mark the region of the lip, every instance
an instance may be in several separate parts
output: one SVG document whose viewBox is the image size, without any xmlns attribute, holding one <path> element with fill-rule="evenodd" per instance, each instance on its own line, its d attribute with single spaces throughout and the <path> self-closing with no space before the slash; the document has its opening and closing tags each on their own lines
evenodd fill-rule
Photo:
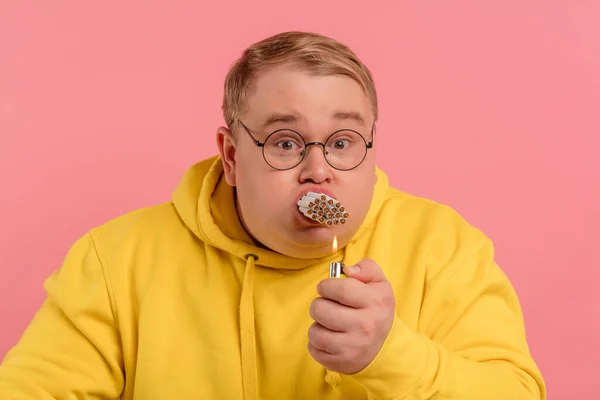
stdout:
<svg viewBox="0 0 600 400">
<path fill-rule="evenodd" d="M 317 186 L 313 186 L 311 187 L 307 187 L 303 188 L 301 192 L 298 195 L 295 200 L 295 205 L 297 206 L 298 201 L 305 195 L 309 192 L 319 193 L 324 194 L 335 199 L 337 199 L 337 198 L 334 193 L 324 188 Z"/>
</svg>

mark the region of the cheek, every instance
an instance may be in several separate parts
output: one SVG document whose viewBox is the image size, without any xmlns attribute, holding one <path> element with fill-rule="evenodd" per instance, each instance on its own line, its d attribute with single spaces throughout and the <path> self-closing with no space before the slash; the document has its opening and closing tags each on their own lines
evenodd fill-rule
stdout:
<svg viewBox="0 0 600 400">
<path fill-rule="evenodd" d="M 261 152 L 254 149 L 240 149 L 236 155 L 235 176 L 236 174 L 236 185 L 240 191 L 251 192 L 258 189 L 262 182 L 261 177 L 265 175 L 268 171 L 265 169 L 268 167 L 262 158 Z"/>
<path fill-rule="evenodd" d="M 236 174 L 237 175 L 236 182 L 243 209 L 249 213 L 245 218 L 254 218 L 260 216 L 253 213 L 261 213 L 260 218 L 263 219 L 269 215 L 275 216 L 280 214 L 290 207 L 296 194 L 293 189 L 294 185 L 293 177 L 285 171 L 274 171 L 260 159 L 263 165 L 258 165 L 254 162 L 238 162 Z"/>
<path fill-rule="evenodd" d="M 376 182 L 376 178 L 374 172 L 366 171 L 359 171 L 361 172 L 354 175 L 343 183 L 344 190 L 343 191 L 346 204 L 350 212 L 354 212 L 365 213 L 368 209 L 371 203 L 374 186 Z"/>
</svg>

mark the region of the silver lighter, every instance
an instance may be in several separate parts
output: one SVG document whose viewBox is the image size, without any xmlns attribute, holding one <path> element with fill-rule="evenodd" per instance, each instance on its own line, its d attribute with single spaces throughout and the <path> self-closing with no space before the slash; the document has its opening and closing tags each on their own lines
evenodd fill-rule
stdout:
<svg viewBox="0 0 600 400">
<path fill-rule="evenodd" d="M 346 276 L 343 271 L 344 266 L 344 262 L 330 262 L 330 269 L 329 276 L 332 278 L 345 278 Z"/>
</svg>

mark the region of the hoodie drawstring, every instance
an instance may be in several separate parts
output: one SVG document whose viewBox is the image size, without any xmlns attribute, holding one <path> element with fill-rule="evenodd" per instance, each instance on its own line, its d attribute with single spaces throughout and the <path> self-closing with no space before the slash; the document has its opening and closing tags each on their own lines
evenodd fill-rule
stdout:
<svg viewBox="0 0 600 400">
<path fill-rule="evenodd" d="M 331 386 L 335 391 L 337 391 L 337 387 L 340 385 L 342 378 L 340 373 L 328 370 L 326 370 L 325 382 Z"/>
<path fill-rule="evenodd" d="M 258 399 L 258 393 L 257 362 L 254 301 L 254 282 L 255 264 L 259 257 L 251 253 L 245 256 L 246 262 L 246 266 L 243 279 L 240 303 L 240 325 L 241 359 L 243 394 L 243 400 L 251 400 Z"/>
<path fill-rule="evenodd" d="M 255 265 L 258 260 L 258 256 L 254 254 L 245 254 L 246 266 L 243 278 L 239 313 L 240 311 L 240 327 L 241 357 L 243 396 L 243 400 L 253 400 L 258 399 L 258 380 L 255 321 L 254 298 L 254 283 Z M 342 379 L 341 374 L 337 372 L 326 370 L 325 382 L 337 392 Z"/>
</svg>

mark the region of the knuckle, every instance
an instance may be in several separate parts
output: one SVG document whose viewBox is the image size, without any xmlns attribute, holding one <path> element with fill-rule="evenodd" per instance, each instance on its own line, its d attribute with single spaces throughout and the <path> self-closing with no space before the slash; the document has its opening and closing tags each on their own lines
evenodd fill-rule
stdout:
<svg viewBox="0 0 600 400">
<path fill-rule="evenodd" d="M 373 321 L 374 320 L 368 319 L 360 322 L 359 327 L 360 330 L 362 334 L 368 338 L 370 338 L 374 336 L 375 332 L 375 325 Z"/>
<path fill-rule="evenodd" d="M 316 324 L 313 323 L 309 328 L 308 330 L 308 334 L 309 342 L 313 344 L 314 346 L 315 342 L 316 334 L 315 330 L 316 328 Z"/>
<path fill-rule="evenodd" d="M 309 341 L 317 348 L 322 350 L 326 350 L 328 348 L 329 342 L 328 336 L 326 334 L 317 324 L 313 324 L 309 329 Z"/>
<path fill-rule="evenodd" d="M 323 294 L 323 290 L 327 285 L 327 281 L 320 281 L 317 285 L 316 290 L 317 288 L 317 292 L 321 297 Z"/>
<path fill-rule="evenodd" d="M 383 305 L 387 308 L 395 308 L 395 297 L 393 291 L 389 286 L 388 289 L 384 291 L 384 295 L 382 297 L 382 301 Z"/>
<path fill-rule="evenodd" d="M 371 269 L 375 268 L 377 265 L 373 259 L 371 258 L 365 258 L 365 259 L 361 261 L 361 267 L 365 267 Z"/>
<path fill-rule="evenodd" d="M 313 301 L 312 306 L 312 316 L 314 320 L 319 320 L 322 318 L 323 314 L 323 306 L 324 304 L 323 299 L 319 298 Z"/>
<path fill-rule="evenodd" d="M 309 308 L 309 313 L 310 317 L 314 320 L 316 317 L 316 311 L 315 313 L 316 305 L 316 299 L 312 301 Z"/>
<path fill-rule="evenodd" d="M 373 302 L 376 307 L 386 309 L 395 308 L 395 297 L 392 288 L 388 285 L 384 286 L 378 286 L 377 290 L 374 294 L 373 298 Z"/>
<path fill-rule="evenodd" d="M 330 347 L 330 342 L 328 339 L 327 335 L 322 332 L 316 334 L 315 341 L 315 345 L 320 348 L 324 350 L 328 350 Z"/>
<path fill-rule="evenodd" d="M 386 306 L 386 301 L 385 296 L 379 295 L 381 294 L 376 293 L 373 297 L 373 300 L 374 306 L 378 308 L 378 309 L 387 307 Z"/>
<path fill-rule="evenodd" d="M 380 308 L 386 310 L 394 308 L 394 304 L 395 302 L 393 297 L 391 296 L 380 296 L 377 301 Z"/>
</svg>

